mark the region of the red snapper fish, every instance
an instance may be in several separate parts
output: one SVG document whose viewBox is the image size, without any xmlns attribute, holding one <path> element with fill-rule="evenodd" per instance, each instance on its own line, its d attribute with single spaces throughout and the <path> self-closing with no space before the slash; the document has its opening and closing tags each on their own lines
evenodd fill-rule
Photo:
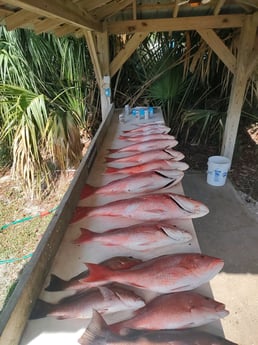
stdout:
<svg viewBox="0 0 258 345">
<path fill-rule="evenodd" d="M 93 311 L 93 316 L 88 326 L 78 341 L 82 345 L 237 345 L 237 344 L 218 336 L 205 332 L 194 329 L 182 330 L 167 330 L 145 331 L 140 331 L 123 336 L 113 333 L 103 318 L 97 311 Z M 149 315 L 150 319 L 151 315 Z"/>
<path fill-rule="evenodd" d="M 145 303 L 142 298 L 138 296 L 133 292 L 123 287 L 115 286 L 103 286 L 101 287 L 95 288 L 64 298 L 55 304 L 45 302 L 39 299 L 36 303 L 31 315 L 29 319 L 36 319 L 48 316 L 54 317 L 58 319 L 84 319 L 91 318 L 93 309 L 102 314 L 107 314 L 130 309 L 137 309 L 145 305 Z"/>
<path fill-rule="evenodd" d="M 142 250 L 152 249 L 163 246 L 183 243 L 188 242 L 193 238 L 190 233 L 175 226 L 167 223 L 149 223 L 151 224 L 142 223 L 122 228 L 114 229 L 99 233 L 94 232 L 87 229 L 81 228 L 81 235 L 77 239 L 72 242 L 75 244 L 79 244 L 91 242 L 98 242 L 105 246 L 120 246 L 134 250 Z"/>
<path fill-rule="evenodd" d="M 49 285 L 44 289 L 47 291 L 52 291 L 73 290 L 79 291 L 85 288 L 83 286 L 80 282 L 80 280 L 88 276 L 90 271 L 86 270 L 66 281 L 51 273 Z M 111 270 L 121 270 L 130 268 L 142 262 L 142 260 L 133 257 L 121 256 L 116 256 L 101 262 L 101 265 L 107 267 Z"/>
<path fill-rule="evenodd" d="M 201 217 L 207 214 L 210 210 L 204 204 L 200 202 L 183 195 L 172 193 L 164 193 L 162 194 L 150 194 L 132 198 L 113 201 L 100 206 L 92 207 L 76 207 L 76 208 L 70 223 L 74 223 L 86 217 L 97 217 L 102 216 L 117 217 L 130 218 L 143 221 L 159 221 L 176 218 L 183 219 L 187 219 Z"/>
<path fill-rule="evenodd" d="M 109 149 L 110 154 L 111 153 L 132 152 L 137 151 L 135 152 L 140 152 L 145 151 L 143 152 L 149 151 L 154 149 L 156 150 L 158 149 L 171 148 L 175 147 L 178 143 L 178 141 L 174 139 L 170 138 L 166 139 L 149 140 L 137 143 L 134 143 L 121 148 L 113 149 Z"/>
<path fill-rule="evenodd" d="M 171 135 L 162 133 L 147 133 L 143 135 L 130 136 L 120 135 L 118 139 L 121 140 L 131 141 L 141 143 L 139 142 L 144 142 L 150 140 L 158 140 L 171 139 L 175 139 L 175 137 Z"/>
<path fill-rule="evenodd" d="M 155 150 L 151 151 L 141 152 L 128 156 L 119 158 L 115 158 L 107 157 L 106 160 L 107 162 L 122 163 L 145 163 L 156 160 L 168 160 L 172 159 L 176 161 L 179 161 L 185 158 L 184 154 L 178 151 L 168 148 L 162 150 L 160 149 Z"/>
<path fill-rule="evenodd" d="M 173 160 L 173 159 L 168 160 L 164 159 L 159 159 L 161 160 L 156 160 L 141 164 L 139 164 L 132 166 L 122 168 L 108 167 L 106 169 L 104 174 L 135 174 L 143 172 L 155 170 L 159 169 L 166 170 L 179 170 L 183 171 L 188 169 L 189 167 L 188 163 Z"/>
<path fill-rule="evenodd" d="M 80 200 L 88 197 L 93 194 L 103 194 L 126 193 L 142 193 L 156 191 L 160 189 L 164 189 L 172 187 L 181 181 L 184 175 L 183 171 L 175 170 L 155 170 L 136 174 L 113 181 L 103 186 L 97 187 L 87 184 L 83 188 L 80 196 Z"/>
<path fill-rule="evenodd" d="M 200 326 L 225 317 L 230 313 L 225 309 L 225 305 L 210 298 L 191 291 L 180 292 L 162 295 L 155 298 L 146 305 L 134 312 L 134 316 L 128 320 L 123 321 L 110 325 L 111 331 L 121 334 L 125 334 L 129 329 L 146 330 L 178 329 L 191 328 Z"/>
<path fill-rule="evenodd" d="M 148 260 L 129 269 L 113 271 L 99 264 L 85 263 L 89 270 L 89 275 L 79 281 L 86 287 L 90 287 L 104 285 L 111 282 L 121 283 L 122 284 L 132 286 L 162 294 L 173 292 L 177 292 L 191 290 L 207 282 L 215 276 L 222 268 L 224 264 L 223 260 L 213 257 L 197 253 L 181 253 L 177 254 L 165 255 Z"/>
</svg>

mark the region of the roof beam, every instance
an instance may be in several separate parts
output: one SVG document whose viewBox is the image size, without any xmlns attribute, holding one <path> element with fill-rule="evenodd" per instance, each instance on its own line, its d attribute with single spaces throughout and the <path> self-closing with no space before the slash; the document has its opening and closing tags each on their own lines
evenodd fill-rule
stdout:
<svg viewBox="0 0 258 345">
<path fill-rule="evenodd" d="M 12 14 L 5 18 L 5 23 L 8 31 L 9 30 L 13 30 L 17 28 L 18 27 L 22 27 L 37 17 L 34 12 L 30 12 L 22 9 Z"/>
<path fill-rule="evenodd" d="M 87 44 L 91 58 L 95 74 L 98 85 L 101 90 L 102 82 L 102 73 L 96 47 L 96 43 L 92 32 L 90 31 L 86 31 L 85 29 L 84 34 Z"/>
<path fill-rule="evenodd" d="M 235 14 L 231 15 L 206 16 L 186 17 L 169 18 L 161 19 L 132 20 L 124 21 L 111 22 L 107 24 L 107 29 L 110 34 L 128 33 L 143 32 L 151 32 L 174 31 L 196 30 L 200 29 L 227 28 L 242 27 L 245 19 L 245 15 L 239 14 Z"/>
<path fill-rule="evenodd" d="M 8 3 L 34 13 L 35 15 L 39 15 L 60 20 L 69 24 L 89 30 L 102 31 L 102 24 L 95 20 L 89 13 L 72 3 L 67 1 L 59 0 L 53 0 L 49 1 L 45 0 L 8 0 Z"/>
<path fill-rule="evenodd" d="M 35 24 L 34 25 L 33 27 L 36 34 L 39 34 L 43 32 L 51 32 L 61 24 L 62 24 L 62 22 L 51 18 L 46 18 Z"/>
<path fill-rule="evenodd" d="M 198 30 L 197 30 L 201 37 L 202 37 L 215 53 L 228 68 L 233 74 L 235 73 L 236 65 L 236 59 L 235 57 L 229 49 L 224 43 L 218 35 L 211 29 L 200 29 Z"/>
<path fill-rule="evenodd" d="M 99 18 L 101 19 L 106 18 L 110 16 L 115 14 L 120 11 L 132 4 L 133 0 L 125 0 L 118 3 L 116 2 L 111 2 L 108 4 L 102 7 L 100 7 L 93 11 L 91 12 Z"/>
<path fill-rule="evenodd" d="M 135 33 L 126 44 L 124 48 L 122 48 L 112 61 L 110 64 L 110 74 L 112 78 L 115 74 L 122 66 L 127 60 L 134 52 L 144 39 L 147 37 L 148 33 Z"/>
</svg>

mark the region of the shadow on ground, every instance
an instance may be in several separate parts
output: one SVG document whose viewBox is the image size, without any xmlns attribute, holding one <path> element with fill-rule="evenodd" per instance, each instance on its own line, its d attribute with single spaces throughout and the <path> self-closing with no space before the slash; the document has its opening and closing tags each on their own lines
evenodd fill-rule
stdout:
<svg viewBox="0 0 258 345">
<path fill-rule="evenodd" d="M 258 217 L 247 208 L 232 185 L 229 178 L 223 187 L 215 187 L 207 184 L 206 179 L 206 174 L 202 172 L 186 171 L 182 184 L 186 195 L 193 198 L 201 201 L 209 207 L 210 212 L 205 217 L 193 220 L 200 246 L 203 253 L 222 258 L 225 263 L 223 271 L 229 273 L 249 273 L 258 274 Z"/>
</svg>

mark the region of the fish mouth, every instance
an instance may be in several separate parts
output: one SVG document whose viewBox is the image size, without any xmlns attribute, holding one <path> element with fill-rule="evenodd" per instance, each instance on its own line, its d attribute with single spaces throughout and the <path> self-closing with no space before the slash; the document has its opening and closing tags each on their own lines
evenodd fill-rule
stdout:
<svg viewBox="0 0 258 345">
<path fill-rule="evenodd" d="M 185 158 L 185 155 L 184 154 L 180 152 L 169 148 L 165 148 L 164 151 L 165 152 L 169 154 L 172 158 L 173 160 L 178 161 L 179 161 Z"/>
<path fill-rule="evenodd" d="M 203 204 L 200 202 L 184 196 L 179 194 L 170 194 L 170 198 L 175 202 L 177 206 L 187 214 L 191 215 L 193 219 L 194 218 L 200 217 L 206 215 L 209 211 L 208 207 Z"/>
<path fill-rule="evenodd" d="M 163 177 L 167 179 L 170 179 L 170 181 L 161 188 L 167 188 L 171 187 L 177 183 L 183 178 L 184 174 L 182 171 L 177 170 L 165 171 L 155 170 L 155 173 L 159 176 Z"/>
</svg>

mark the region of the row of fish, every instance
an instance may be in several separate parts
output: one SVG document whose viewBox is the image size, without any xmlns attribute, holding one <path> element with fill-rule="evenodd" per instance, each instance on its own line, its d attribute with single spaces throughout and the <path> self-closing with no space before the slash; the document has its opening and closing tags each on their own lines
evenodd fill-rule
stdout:
<svg viewBox="0 0 258 345">
<path fill-rule="evenodd" d="M 197 287 L 209 281 L 221 270 L 224 264 L 221 259 L 197 253 L 183 253 L 163 255 L 144 261 L 131 257 L 113 257 L 99 264 L 88 262 L 84 264 L 88 269 L 66 281 L 52 274 L 47 291 L 69 290 L 74 291 L 74 295 L 61 299 L 56 305 L 39 300 L 35 307 L 31 317 L 36 318 L 51 316 L 59 319 L 72 318 L 93 318 L 79 341 L 81 345 L 113 344 L 121 344 L 157 345 L 161 344 L 190 345 L 234 344 L 226 340 L 203 332 L 171 331 L 199 326 L 226 316 L 228 312 L 223 304 L 193 291 Z M 150 123 L 128 131 L 119 136 L 119 141 L 129 141 L 131 144 L 110 150 L 106 159 L 108 167 L 104 173 L 111 176 L 118 173 L 121 177 L 101 186 L 85 185 L 79 199 L 84 200 L 93 195 L 111 195 L 130 194 L 129 198 L 116 200 L 100 206 L 92 207 L 78 206 L 71 221 L 72 225 L 91 217 L 120 217 L 139 221 L 139 223 L 125 227 L 110 229 L 101 233 L 91 229 L 81 228 L 81 235 L 72 242 L 81 245 L 95 242 L 107 248 L 115 246 L 131 250 L 135 253 L 148 251 L 158 247 L 190 242 L 193 237 L 189 232 L 169 223 L 170 219 L 188 219 L 204 216 L 210 210 L 202 203 L 182 195 L 164 191 L 174 186 L 181 181 L 189 165 L 181 161 L 185 156 L 172 148 L 177 144 L 175 138 L 167 134 L 170 129 L 162 123 Z M 132 317 L 108 326 L 101 315 L 123 311 L 124 310 L 133 310 Z M 156 297 L 147 302 L 135 292 L 134 288 L 155 293 Z M 119 158 L 119 154 L 127 155 Z M 117 169 L 117 163 L 122 165 Z"/>
</svg>

